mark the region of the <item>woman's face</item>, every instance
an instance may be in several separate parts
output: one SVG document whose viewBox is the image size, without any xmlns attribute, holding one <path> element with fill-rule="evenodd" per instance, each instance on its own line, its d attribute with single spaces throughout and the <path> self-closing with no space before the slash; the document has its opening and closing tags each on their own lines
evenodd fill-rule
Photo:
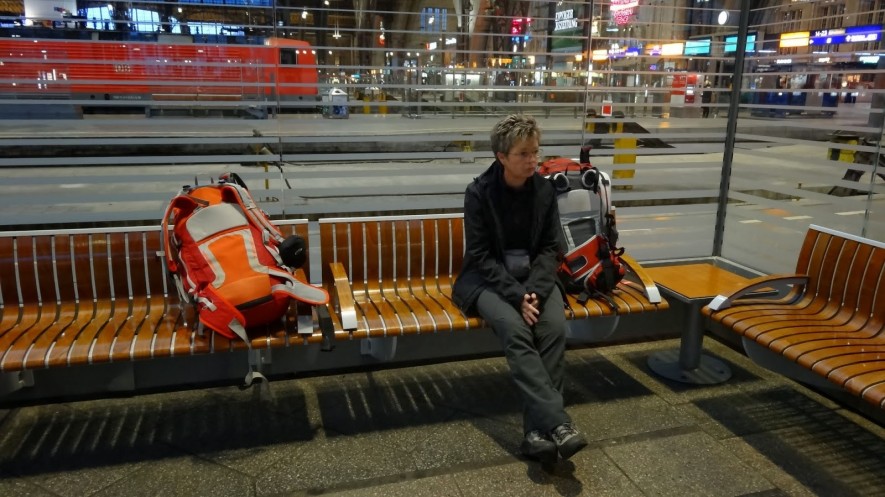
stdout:
<svg viewBox="0 0 885 497">
<path fill-rule="evenodd" d="M 511 187 L 516 188 L 523 186 L 528 179 L 534 174 L 537 164 L 540 152 L 538 140 L 535 138 L 528 138 L 515 143 L 507 153 L 499 152 L 496 154 L 499 161 L 504 166 L 504 179 L 507 185 Z"/>
</svg>

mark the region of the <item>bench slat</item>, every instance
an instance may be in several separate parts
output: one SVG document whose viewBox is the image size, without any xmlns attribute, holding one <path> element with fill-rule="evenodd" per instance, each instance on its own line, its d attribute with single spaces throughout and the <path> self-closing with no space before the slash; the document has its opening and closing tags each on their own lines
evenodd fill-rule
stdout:
<svg viewBox="0 0 885 497">
<path fill-rule="evenodd" d="M 870 365 L 867 371 L 861 371 L 856 366 L 844 376 L 851 376 L 844 384 L 844 388 L 850 392 L 861 397 L 865 400 L 881 407 L 883 400 L 885 400 L 879 387 L 885 385 L 885 366 L 880 362 L 874 364 L 876 366 Z"/>
<path fill-rule="evenodd" d="M 322 264 L 327 281 L 338 281 L 351 292 L 358 323 L 355 330 L 347 330 L 355 338 L 403 335 L 482 328 L 485 324 L 477 317 L 465 317 L 451 299 L 453 283 L 460 270 L 465 246 L 463 217 L 458 215 L 409 216 L 378 218 L 331 219 L 320 221 Z M 667 304 L 651 304 L 644 294 L 644 288 L 631 286 L 624 282 L 612 296 L 618 307 L 617 312 L 625 314 L 666 308 Z M 570 320 L 615 314 L 607 303 L 592 299 L 584 304 L 578 304 L 573 296 L 569 296 L 566 314 Z M 344 282 L 341 273 L 348 275 L 349 282 Z M 343 287 L 329 290 L 340 293 Z"/>
<path fill-rule="evenodd" d="M 802 356 L 796 362 L 813 370 L 825 376 L 829 370 L 859 362 L 868 361 L 885 360 L 885 344 L 871 345 L 861 343 L 846 345 L 842 342 L 838 347 L 819 348 Z"/>
<path fill-rule="evenodd" d="M 246 344 L 215 337 L 209 330 L 202 338 L 194 333 L 195 318 L 191 305 L 180 306 L 176 289 L 169 282 L 160 255 L 162 234 L 158 227 L 123 229 L 16 232 L 0 234 L 0 301 L 0 371 L 62 367 L 94 363 L 117 362 L 245 349 Z M 288 319 L 251 331 L 253 347 L 276 347 L 323 342 L 316 319 L 313 334 L 306 336 L 297 334 L 297 306 L 292 305 Z M 279 229 L 284 236 L 297 234 L 308 240 L 308 223 L 304 220 L 283 222 Z M 309 261 L 301 274 L 307 276 Z"/>
<path fill-rule="evenodd" d="M 885 244 L 812 226 L 808 231 L 797 259 L 797 274 L 807 274 L 806 284 L 795 286 L 790 292 L 796 300 L 782 299 L 777 302 L 765 302 L 762 298 L 746 302 L 729 298 L 732 305 L 716 312 L 705 307 L 704 314 L 741 335 L 818 374 L 851 393 L 885 409 L 885 291 Z"/>
<path fill-rule="evenodd" d="M 40 320 L 42 295 L 40 289 L 41 285 L 37 279 L 41 267 L 45 267 L 45 263 L 41 263 L 35 257 L 36 249 L 31 238 L 27 237 L 19 240 L 14 240 L 9 248 L 11 256 L 7 265 L 8 272 L 3 272 L 3 280 L 12 283 L 4 292 L 4 307 L 10 309 L 8 326 L 4 326 L 0 338 L 0 351 L 4 350 L 13 344 L 19 337 Z"/>
<path fill-rule="evenodd" d="M 878 383 L 869 385 L 864 388 L 862 392 L 862 398 L 867 401 L 885 410 L 885 383 L 880 382 Z"/>
<path fill-rule="evenodd" d="M 47 355 L 59 335 L 63 333 L 75 323 L 77 312 L 75 303 L 61 303 L 57 308 L 57 318 L 52 322 L 41 328 L 34 327 L 33 335 L 29 337 L 32 346 L 26 348 L 21 346 L 8 348 L 3 360 L 3 370 L 36 369 L 46 367 Z"/>
</svg>

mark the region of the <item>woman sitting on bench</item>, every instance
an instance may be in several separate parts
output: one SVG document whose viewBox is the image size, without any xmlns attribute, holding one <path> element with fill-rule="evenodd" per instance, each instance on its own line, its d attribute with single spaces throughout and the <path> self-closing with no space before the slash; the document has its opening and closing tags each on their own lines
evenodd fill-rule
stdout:
<svg viewBox="0 0 885 497">
<path fill-rule="evenodd" d="M 554 189 L 550 183 L 535 172 L 539 157 L 540 129 L 533 117 L 512 114 L 496 124 L 491 135 L 491 146 L 497 160 L 466 188 L 464 215 L 466 249 L 462 270 L 454 286 L 453 298 L 465 313 L 476 311 L 491 327 L 501 342 L 514 380 L 523 400 L 525 437 L 521 445 L 522 453 L 545 463 L 555 462 L 558 456 L 567 459 L 586 446 L 588 442 L 572 425 L 563 403 L 563 364 L 566 341 L 563 297 L 556 274 L 560 249 L 558 233 L 559 219 Z"/>
</svg>

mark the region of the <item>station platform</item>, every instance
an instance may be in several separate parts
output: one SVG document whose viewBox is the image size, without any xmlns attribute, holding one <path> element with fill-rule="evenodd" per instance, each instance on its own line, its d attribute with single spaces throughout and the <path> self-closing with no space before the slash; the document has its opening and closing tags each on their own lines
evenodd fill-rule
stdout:
<svg viewBox="0 0 885 497">
<path fill-rule="evenodd" d="M 566 354 L 566 408 L 591 444 L 569 460 L 546 468 L 519 455 L 522 410 L 503 358 L 493 355 L 451 361 L 359 369 L 272 380 L 269 396 L 231 386 L 215 386 L 135 395 L 4 407 L 0 412 L 0 495 L 33 496 L 309 496 L 668 496 L 885 496 L 885 429 L 877 422 L 776 374 L 760 368 L 725 344 L 708 338 L 704 349 L 729 364 L 735 374 L 727 382 L 713 386 L 690 386 L 659 378 L 645 366 L 648 355 L 678 345 L 674 338 L 640 343 L 571 347 Z"/>
<path fill-rule="evenodd" d="M 831 398 L 754 364 L 723 337 L 707 335 L 704 352 L 726 363 L 734 375 L 718 385 L 685 385 L 658 376 L 646 365 L 649 355 L 679 347 L 660 321 L 634 327 L 655 337 L 625 338 L 626 342 L 571 346 L 566 355 L 566 408 L 591 445 L 571 459 L 546 468 L 520 456 L 521 406 L 501 352 L 452 352 L 448 342 L 434 342 L 443 358 L 312 370 L 272 377 L 268 396 L 230 384 L 194 384 L 177 377 L 177 387 L 85 398 L 11 402 L 0 398 L 0 496 L 311 496 L 674 496 L 885 496 L 885 424 L 882 412 L 870 412 L 850 399 Z M 491 119 L 451 120 L 443 117 L 414 120 L 389 115 L 385 132 L 413 141 L 416 132 L 487 132 Z M 0 129 L 0 138 L 12 140 L 50 135 L 72 139 L 134 132 L 117 128 L 112 120 L 98 120 L 67 131 L 45 128 L 44 123 Z M 267 124 L 266 135 L 349 133 L 354 130 L 329 120 L 294 118 Z M 579 119 L 557 116 L 541 122 L 550 134 L 580 131 Z M 41 181 L 8 173 L 5 194 L 17 200 L 32 193 L 21 185 Z M 435 186 L 461 192 L 477 166 L 456 165 L 466 170 Z M 139 136 L 163 136 L 177 129 L 159 120 L 136 127 Z M 700 119 L 682 119 L 664 131 L 687 134 L 708 124 Z M 163 204 L 179 183 L 152 172 Z M 251 135 L 255 121 L 220 124 L 230 134 Z M 21 202 L 37 218 L 62 215 L 47 201 L 43 207 Z M 625 216 L 621 227 L 644 233 L 652 228 Z M 795 124 L 805 132 L 822 132 L 814 119 Z M 354 127 L 380 121 L 375 115 L 347 120 Z M 652 130 L 660 121 L 645 117 L 637 122 Z M 761 121 L 757 133 L 783 124 Z M 70 176 L 107 174 L 80 168 Z M 8 203 L 0 213 L 21 219 Z M 218 129 L 197 130 L 187 121 L 192 133 L 214 133 Z M 142 208 L 153 216 L 162 210 L 151 205 Z M 752 166 L 763 170 L 769 162 L 757 159 Z M 863 125 L 848 117 L 840 117 L 845 125 Z M 630 245 L 642 256 L 640 239 Z M 94 215 L 107 218 L 108 206 Z M 445 337 L 425 336 L 428 342 Z"/>
</svg>

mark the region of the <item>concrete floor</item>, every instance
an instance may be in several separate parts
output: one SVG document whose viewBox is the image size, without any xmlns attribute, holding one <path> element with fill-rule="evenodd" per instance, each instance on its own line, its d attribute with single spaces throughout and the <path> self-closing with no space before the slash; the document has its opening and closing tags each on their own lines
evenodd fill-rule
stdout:
<svg viewBox="0 0 885 497">
<path fill-rule="evenodd" d="M 503 359 L 496 357 L 275 379 L 263 400 L 255 391 L 226 386 L 25 406 L 8 406 L 0 412 L 0 495 L 31 496 L 307 496 L 596 496 L 885 496 L 885 430 L 882 425 L 758 366 L 726 346 L 708 338 L 705 351 L 728 362 L 735 375 L 726 383 L 710 386 L 687 386 L 656 377 L 645 364 L 649 353 L 678 346 L 678 339 L 574 349 L 568 351 L 566 397 L 569 411 L 591 445 L 570 460 L 546 469 L 517 453 L 521 434 L 520 405 Z"/>
</svg>

